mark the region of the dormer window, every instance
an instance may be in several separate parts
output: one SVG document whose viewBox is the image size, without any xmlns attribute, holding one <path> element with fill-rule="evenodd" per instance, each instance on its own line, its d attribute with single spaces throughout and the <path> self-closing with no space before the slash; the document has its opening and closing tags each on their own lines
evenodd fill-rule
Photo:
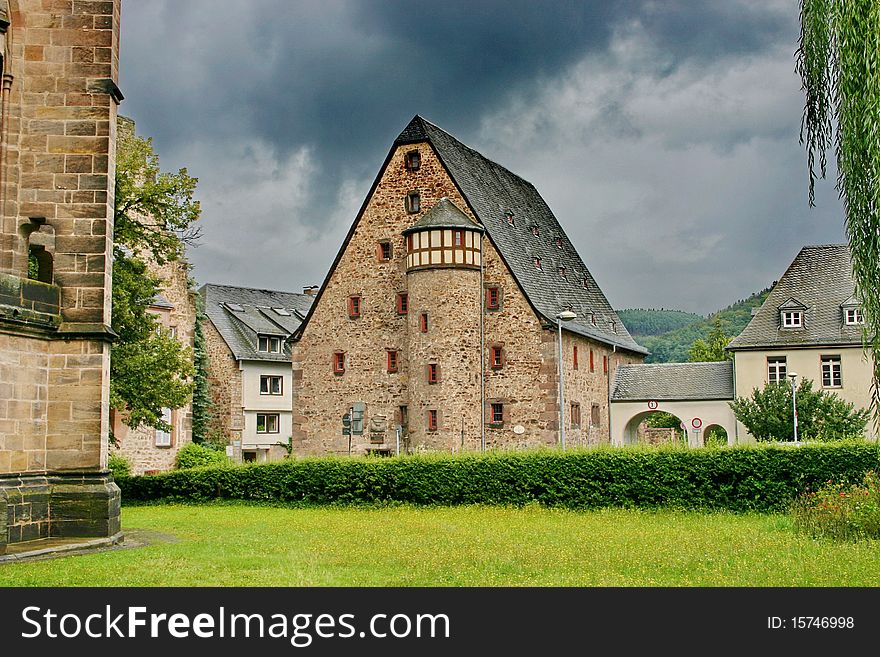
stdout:
<svg viewBox="0 0 880 657">
<path fill-rule="evenodd" d="M 555 244 L 558 249 L 562 249 L 563 248 L 563 244 L 562 239 L 557 237 L 555 240 Z"/>
<path fill-rule="evenodd" d="M 514 215 L 512 211 L 508 210 L 505 214 L 506 220 L 508 225 L 511 226 L 515 226 L 515 224 Z"/>
<path fill-rule="evenodd" d="M 420 153 L 417 149 L 406 153 L 405 158 L 405 166 L 408 171 L 416 171 L 420 169 L 421 163 Z"/>
<path fill-rule="evenodd" d="M 589 289 L 589 281 L 588 279 L 585 275 L 582 280 L 582 285 L 583 289 Z"/>
<path fill-rule="evenodd" d="M 846 308 L 844 311 L 844 320 L 846 325 L 860 325 L 864 324 L 864 317 L 861 308 Z"/>
<path fill-rule="evenodd" d="M 281 337 L 260 335 L 258 338 L 258 351 L 266 353 L 281 353 Z"/>
<path fill-rule="evenodd" d="M 534 260 L 535 267 L 540 270 L 542 267 L 541 258 L 535 257 Z"/>
<path fill-rule="evenodd" d="M 791 311 L 786 310 L 781 312 L 782 320 L 782 328 L 803 328 L 803 312 L 799 310 Z"/>
<path fill-rule="evenodd" d="M 538 225 L 533 225 L 531 229 L 532 234 L 536 237 L 540 237 L 540 229 Z"/>
<path fill-rule="evenodd" d="M 420 199 L 420 195 L 418 191 L 413 191 L 408 193 L 406 197 L 405 202 L 406 211 L 411 214 L 418 213 L 421 208 Z"/>
<path fill-rule="evenodd" d="M 566 279 L 566 268 L 564 267 L 558 267 L 558 272 L 560 276 L 562 279 Z"/>
</svg>

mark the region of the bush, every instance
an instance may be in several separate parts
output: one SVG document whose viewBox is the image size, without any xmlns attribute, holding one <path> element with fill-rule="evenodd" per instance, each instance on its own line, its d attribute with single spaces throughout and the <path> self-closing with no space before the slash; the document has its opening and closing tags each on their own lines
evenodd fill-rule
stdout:
<svg viewBox="0 0 880 657">
<path fill-rule="evenodd" d="M 379 459 L 353 458 L 314 458 L 230 467 L 171 472 L 126 480 L 122 486 L 124 500 L 167 500 L 200 501 L 215 499 L 258 500 L 297 504 L 404 503 L 419 505 L 455 505 L 464 504 L 523 505 L 533 502 L 565 508 L 594 508 L 612 506 L 649 508 L 670 507 L 743 511 L 783 511 L 799 493 L 837 476 L 847 482 L 859 481 L 866 471 L 880 468 L 880 446 L 874 443 L 848 442 L 810 446 L 754 446 L 719 449 L 654 448 L 610 448 L 567 452 L 549 451 L 455 456 L 443 454 Z"/>
<path fill-rule="evenodd" d="M 844 482 L 829 480 L 815 492 L 804 493 L 792 504 L 792 513 L 796 530 L 815 538 L 822 537 L 850 541 L 871 538 L 880 538 L 880 476 L 874 471 L 870 471 L 865 474 L 861 484 L 849 484 Z"/>
<path fill-rule="evenodd" d="M 845 401 L 835 394 L 825 390 L 813 391 L 811 379 L 803 379 L 797 388 L 798 438 L 805 441 L 818 440 L 826 441 L 856 438 L 863 435 L 870 413 L 865 409 L 856 410 L 853 404 Z M 758 441 L 793 441 L 793 410 L 791 386 L 786 383 L 766 385 L 763 390 L 754 389 L 751 397 L 742 397 L 729 404 L 735 416 Z"/>
<path fill-rule="evenodd" d="M 114 479 L 114 480 L 125 477 L 131 476 L 131 462 L 123 455 L 111 452 L 108 459 L 108 467 Z"/>
<path fill-rule="evenodd" d="M 179 469 L 187 469 L 208 466 L 221 466 L 229 464 L 229 460 L 224 451 L 220 451 L 204 444 L 190 443 L 179 450 L 176 459 L 176 467 Z"/>
</svg>

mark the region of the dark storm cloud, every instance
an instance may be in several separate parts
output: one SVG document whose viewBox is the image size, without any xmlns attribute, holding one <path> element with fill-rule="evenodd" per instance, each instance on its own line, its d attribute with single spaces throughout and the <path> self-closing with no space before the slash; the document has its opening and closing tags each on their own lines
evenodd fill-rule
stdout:
<svg viewBox="0 0 880 657">
<path fill-rule="evenodd" d="M 751 246 L 755 222 L 731 220 L 730 214 L 697 215 L 716 211 L 709 197 L 736 198 L 737 177 L 763 156 L 771 168 L 795 164 L 799 154 L 781 143 L 796 142 L 798 103 L 778 90 L 791 82 L 777 70 L 764 73 L 773 58 L 784 58 L 789 73 L 797 34 L 797 10 L 790 2 L 539 2 L 409 1 L 291 2 L 287 0 L 155 0 L 124 3 L 120 83 L 127 99 L 121 110 L 137 120 L 140 133 L 153 136 L 165 168 L 187 167 L 199 178 L 204 210 L 204 244 L 191 254 L 199 280 L 293 289 L 302 284 L 320 282 L 394 137 L 415 113 L 422 114 L 477 149 L 536 183 L 582 250 L 596 248 L 596 228 L 625 221 L 627 239 L 638 240 L 657 221 L 666 222 L 671 236 L 701 245 Z M 615 264 L 601 252 L 586 255 L 616 306 L 640 304 L 665 257 L 641 246 L 607 243 L 604 253 L 627 247 L 639 254 L 625 275 L 607 269 Z M 667 301 L 708 311 L 715 306 L 708 288 L 686 299 L 680 281 L 705 275 L 708 266 L 694 259 L 671 280 Z M 798 174 L 770 170 L 754 181 L 752 215 L 780 189 L 791 190 Z M 745 265 L 723 289 L 748 289 L 767 272 Z M 704 178 L 691 204 L 683 199 L 694 191 L 663 159 Z M 590 216 L 578 224 L 584 210 L 575 189 L 597 189 Z M 793 202 L 786 202 L 782 224 L 791 218 Z M 584 155 L 603 160 L 584 167 Z M 660 176 L 648 163 L 667 167 Z M 621 205 L 620 198 L 648 198 Z M 743 258 L 762 260 L 760 250 Z M 800 238 L 787 235 L 789 247 Z"/>
</svg>

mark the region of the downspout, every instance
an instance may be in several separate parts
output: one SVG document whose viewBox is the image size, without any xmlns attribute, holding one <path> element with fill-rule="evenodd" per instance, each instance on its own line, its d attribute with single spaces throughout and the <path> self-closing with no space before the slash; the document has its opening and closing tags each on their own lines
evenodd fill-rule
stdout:
<svg viewBox="0 0 880 657">
<path fill-rule="evenodd" d="M 485 401 L 486 394 L 485 383 L 485 308 L 484 297 L 485 293 L 484 286 L 484 261 L 483 244 L 484 236 L 482 232 L 480 235 L 480 283 L 479 296 L 480 318 L 480 372 L 481 394 L 481 411 L 480 415 L 481 421 L 480 427 L 481 435 L 481 452 L 485 452 L 486 448 L 485 421 L 486 406 Z"/>
<path fill-rule="evenodd" d="M 607 393 L 608 422 L 609 434 L 609 445 L 612 444 L 612 424 L 611 401 L 611 378 L 615 371 L 614 366 L 614 354 L 616 354 L 616 344 L 612 344 L 612 354 L 609 360 L 608 374 L 606 383 Z"/>
<path fill-rule="evenodd" d="M 7 215 L 6 208 L 8 194 L 7 190 L 8 166 L 8 127 L 9 101 L 13 79 L 13 75 L 6 70 L 9 65 L 7 54 L 9 50 L 7 41 L 10 37 L 7 31 L 7 25 L 0 27 L 2 46 L 2 90 L 0 90 L 0 224 L 4 223 Z"/>
</svg>

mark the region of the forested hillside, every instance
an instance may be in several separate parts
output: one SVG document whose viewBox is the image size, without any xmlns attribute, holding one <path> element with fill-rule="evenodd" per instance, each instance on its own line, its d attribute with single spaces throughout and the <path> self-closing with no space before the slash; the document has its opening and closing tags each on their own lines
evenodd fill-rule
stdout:
<svg viewBox="0 0 880 657">
<path fill-rule="evenodd" d="M 637 339 L 643 336 L 656 336 L 703 320 L 704 316 L 677 310 L 655 309 L 627 309 L 616 312 L 632 336 Z"/>
<path fill-rule="evenodd" d="M 645 360 L 649 363 L 676 362 L 688 362 L 691 347 L 697 339 L 707 340 L 716 316 L 720 319 L 722 329 L 732 337 L 737 336 L 750 321 L 752 308 L 760 307 L 770 291 L 769 287 L 717 312 L 706 318 L 677 311 L 628 310 L 618 311 L 618 314 L 636 341 L 652 352 Z M 646 327 L 659 326 L 677 313 L 683 317 L 693 316 L 698 320 L 659 334 L 638 333 Z M 649 317 L 656 312 L 659 319 L 653 320 Z"/>
</svg>

